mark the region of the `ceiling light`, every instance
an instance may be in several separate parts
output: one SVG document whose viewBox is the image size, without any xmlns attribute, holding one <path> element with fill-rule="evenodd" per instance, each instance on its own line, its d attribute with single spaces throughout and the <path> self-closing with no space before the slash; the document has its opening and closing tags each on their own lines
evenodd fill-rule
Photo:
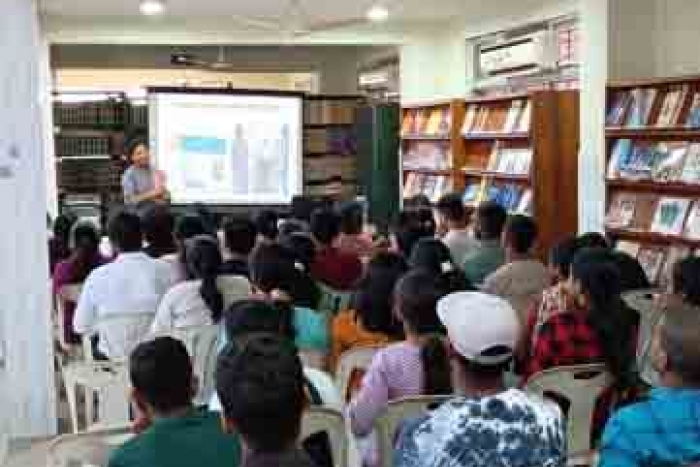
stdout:
<svg viewBox="0 0 700 467">
<path fill-rule="evenodd" d="M 143 15 L 150 16 L 154 16 L 159 15 L 163 13 L 165 9 L 165 5 L 161 1 L 157 0 L 142 0 L 140 4 L 140 10 Z"/>
<path fill-rule="evenodd" d="M 368 20 L 372 22 L 384 22 L 388 19 L 389 15 L 388 9 L 384 6 L 380 4 L 376 4 L 368 10 L 366 15 Z"/>
</svg>

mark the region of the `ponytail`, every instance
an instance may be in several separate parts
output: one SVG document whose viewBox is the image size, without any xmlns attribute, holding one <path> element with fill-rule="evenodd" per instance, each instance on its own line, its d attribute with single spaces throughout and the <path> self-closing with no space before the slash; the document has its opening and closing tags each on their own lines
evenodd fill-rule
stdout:
<svg viewBox="0 0 700 467">
<path fill-rule="evenodd" d="M 201 280 L 200 295 L 211 313 L 212 320 L 216 323 L 220 321 L 224 307 L 224 298 L 217 284 L 217 279 L 223 262 L 218 243 L 214 238 L 208 235 L 199 235 L 190 239 L 185 242 L 185 248 L 181 251 L 186 258 L 189 280 L 197 279 Z"/>
<path fill-rule="evenodd" d="M 203 300 L 211 312 L 212 320 L 216 323 L 220 322 L 224 307 L 224 298 L 217 285 L 217 274 L 204 276 L 203 276 L 199 291 Z"/>
<path fill-rule="evenodd" d="M 452 385 L 450 361 L 445 342 L 440 334 L 432 334 L 426 338 L 421 348 L 420 353 L 424 376 L 423 385 L 423 391 L 424 395 L 441 395 L 452 394 L 453 390 Z"/>
</svg>

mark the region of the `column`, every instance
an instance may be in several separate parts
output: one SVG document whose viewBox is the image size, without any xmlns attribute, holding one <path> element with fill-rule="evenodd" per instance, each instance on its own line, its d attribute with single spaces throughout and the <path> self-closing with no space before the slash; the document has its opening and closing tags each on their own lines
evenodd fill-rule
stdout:
<svg viewBox="0 0 700 467">
<path fill-rule="evenodd" d="M 0 417 L 11 437 L 51 435 L 56 429 L 55 391 L 50 316 L 50 303 L 46 224 L 46 195 L 45 156 L 49 84 L 47 45 L 42 38 L 34 0 L 1 0 L 0 5 L 0 219 L 2 223 L 0 236 Z"/>
</svg>

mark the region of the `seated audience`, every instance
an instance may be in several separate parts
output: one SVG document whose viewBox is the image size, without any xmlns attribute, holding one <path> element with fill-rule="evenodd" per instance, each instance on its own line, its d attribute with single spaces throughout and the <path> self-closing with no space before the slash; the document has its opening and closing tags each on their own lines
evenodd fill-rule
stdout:
<svg viewBox="0 0 700 467">
<path fill-rule="evenodd" d="M 423 238 L 414 247 L 409 260 L 410 269 L 421 269 L 434 275 L 442 281 L 446 291 L 450 293 L 459 291 L 474 290 L 474 288 L 469 282 L 461 269 L 459 269 L 453 260 L 452 255 L 447 247 L 442 241 L 432 238 Z"/>
<path fill-rule="evenodd" d="M 610 244 L 607 238 L 602 234 L 598 232 L 588 232 L 578 237 L 578 244 L 579 248 L 584 249 L 589 248 L 593 248 L 610 249 Z"/>
<path fill-rule="evenodd" d="M 118 256 L 114 261 L 92 271 L 85 281 L 75 314 L 73 323 L 75 331 L 80 334 L 97 332 L 99 336 L 98 350 L 107 358 L 122 358 L 127 356 L 130 348 L 135 342 L 128 341 L 128 335 L 134 334 L 112 326 L 101 326 L 104 320 L 115 315 L 155 313 L 162 297 L 174 282 L 170 269 L 160 261 L 152 259 L 142 251 L 143 234 L 140 220 L 137 215 L 126 212 L 120 212 L 111 219 L 108 226 L 109 238 Z"/>
<path fill-rule="evenodd" d="M 462 266 L 466 276 L 473 285 L 480 286 L 488 276 L 504 264 L 505 260 L 505 252 L 501 244 L 502 230 L 507 218 L 507 212 L 502 206 L 493 202 L 487 202 L 479 205 L 476 212 L 476 218 L 474 230 L 476 241 L 476 247 L 467 253 Z"/>
<path fill-rule="evenodd" d="M 65 213 L 56 217 L 53 224 L 53 234 L 48 243 L 50 267 L 50 273 L 53 274 L 56 265 L 69 257 L 71 253 L 70 244 L 70 235 L 72 227 L 77 221 L 77 217 L 71 213 Z"/>
<path fill-rule="evenodd" d="M 445 292 L 438 278 L 424 271 L 414 271 L 403 277 L 397 284 L 394 299 L 395 312 L 403 324 L 405 340 L 390 345 L 379 351 L 375 356 L 363 379 L 360 390 L 350 404 L 348 410 L 352 431 L 357 436 L 366 436 L 372 431 L 375 421 L 389 401 L 403 397 L 425 395 L 452 394 L 450 367 L 444 343 L 441 335 L 443 328 L 436 314 L 437 301 L 444 296 Z"/>
<path fill-rule="evenodd" d="M 499 298 L 475 292 L 459 292 L 443 298 L 438 304 L 438 316 L 447 329 L 452 350 L 455 386 L 460 395 L 444 403 L 427 415 L 405 424 L 396 444 L 394 465 L 398 467 L 426 467 L 563 466 L 566 462 L 566 440 L 563 417 L 557 405 L 517 389 L 507 389 L 504 383 L 504 375 L 511 361 L 519 333 L 519 319 L 509 303 Z"/>
<path fill-rule="evenodd" d="M 515 215 L 510 218 L 506 224 L 503 243 L 506 254 L 506 264 L 499 268 L 485 279 L 482 289 L 485 293 L 498 296 L 509 301 L 513 307 L 518 313 L 521 320 L 521 327 L 525 327 L 528 309 L 550 283 L 549 275 L 545 266 L 535 258 L 533 251 L 537 237 L 537 227 L 534 221 L 529 217 L 521 215 Z"/>
<path fill-rule="evenodd" d="M 144 248 L 144 252 L 153 258 L 158 258 L 176 253 L 177 249 L 173 233 L 175 225 L 175 218 L 167 206 L 161 205 L 153 205 L 148 209 L 143 217 L 144 238 L 147 244 Z"/>
<path fill-rule="evenodd" d="M 172 287 L 165 295 L 161 301 L 151 328 L 152 333 L 164 332 L 176 328 L 203 326 L 219 323 L 224 309 L 235 302 L 250 297 L 252 291 L 248 280 L 242 276 L 221 276 L 222 258 L 217 240 L 209 235 L 200 235 L 185 241 L 187 265 L 187 280 Z"/>
<path fill-rule="evenodd" d="M 314 467 L 313 460 L 296 444 L 301 432 L 302 415 L 307 403 L 302 365 L 293 345 L 281 337 L 262 335 L 251 339 L 242 346 L 228 346 L 219 357 L 216 370 L 216 388 L 223 407 L 222 424 L 227 432 L 239 434 L 244 448 L 243 467 Z"/>
<path fill-rule="evenodd" d="M 316 254 L 316 247 L 313 240 L 307 233 L 297 232 L 284 236 L 280 236 L 279 243 L 293 254 L 295 261 L 295 265 L 305 273 L 309 273 L 314 262 Z"/>
<path fill-rule="evenodd" d="M 279 218 L 278 214 L 273 210 L 267 209 L 263 209 L 255 216 L 254 221 L 258 235 L 258 243 L 271 243 L 277 240 L 279 232 L 278 228 Z"/>
<path fill-rule="evenodd" d="M 312 213 L 316 209 L 317 205 L 316 201 L 309 196 L 297 195 L 292 198 L 290 212 L 290 219 L 298 222 L 304 226 L 304 230 L 308 232 Z"/>
<path fill-rule="evenodd" d="M 418 221 L 419 225 L 425 232 L 427 236 L 431 237 L 435 237 L 437 233 L 437 225 L 432 207 L 420 207 L 416 209 L 415 214 L 416 220 Z"/>
<path fill-rule="evenodd" d="M 174 236 L 177 250 L 175 254 L 165 255 L 159 259 L 169 267 L 172 275 L 177 282 L 187 280 L 185 241 L 199 235 L 208 235 L 207 229 L 199 216 L 191 215 L 186 215 L 178 219 L 175 227 Z"/>
<path fill-rule="evenodd" d="M 372 256 L 375 245 L 370 236 L 364 233 L 363 229 L 364 225 L 364 210 L 362 204 L 355 202 L 344 204 L 340 211 L 340 228 L 341 232 L 336 242 L 337 248 L 341 251 L 360 258 L 368 258 Z"/>
<path fill-rule="evenodd" d="M 313 238 L 317 245 L 317 249 L 315 259 L 311 269 L 311 274 L 314 279 L 334 289 L 343 291 L 352 289 L 363 273 L 363 266 L 359 258 L 355 255 L 342 252 L 334 245 L 340 233 L 340 217 L 330 209 L 319 209 L 313 213 L 311 221 L 311 230 Z"/>
<path fill-rule="evenodd" d="M 308 233 L 308 225 L 301 222 L 295 219 L 286 219 L 281 221 L 279 226 L 278 239 L 289 236 L 296 233 Z"/>
<path fill-rule="evenodd" d="M 249 269 L 249 257 L 255 245 L 257 236 L 257 231 L 254 223 L 247 218 L 239 217 L 230 217 L 225 220 L 223 225 L 224 239 L 224 244 L 228 254 L 228 258 L 223 264 L 221 270 L 221 274 L 242 276 L 249 278 L 250 274 Z"/>
<path fill-rule="evenodd" d="M 55 296 L 59 297 L 61 289 L 65 286 L 82 284 L 93 270 L 107 262 L 108 261 L 99 254 L 100 237 L 96 227 L 90 223 L 81 221 L 75 224 L 71 233 L 72 252 L 69 258 L 59 262 L 55 268 L 53 276 L 53 291 Z M 71 344 L 80 344 L 80 337 L 73 331 L 73 320 L 76 303 L 66 302 L 63 305 L 63 314 L 61 318 L 63 322 L 64 342 Z"/>
<path fill-rule="evenodd" d="M 443 233 L 442 240 L 449 249 L 454 262 L 459 265 L 463 264 L 468 252 L 475 248 L 476 243 L 472 231 L 468 227 L 468 220 L 462 196 L 456 193 L 444 195 L 437 203 L 438 220 L 438 230 Z"/>
<path fill-rule="evenodd" d="M 416 243 L 423 238 L 431 238 L 434 236 L 431 232 L 431 225 L 424 225 L 419 218 L 417 211 L 411 210 L 405 210 L 400 212 L 392 227 L 390 238 L 391 250 L 401 255 L 408 260 Z"/>
<path fill-rule="evenodd" d="M 295 265 L 294 255 L 283 247 L 277 244 L 261 244 L 253 252 L 251 259 L 251 280 L 254 287 L 263 298 L 278 301 L 285 301 L 293 307 L 293 322 L 295 330 L 295 343 L 300 350 L 327 353 L 329 349 L 329 336 L 327 318 L 325 314 L 316 311 L 319 300 L 319 291 L 312 279 Z"/>
<path fill-rule="evenodd" d="M 139 413 L 137 428 L 143 431 L 116 450 L 109 460 L 108 467 L 187 467 L 191 466 L 234 467 L 240 465 L 241 448 L 236 435 L 224 434 L 218 414 L 194 408 L 192 401 L 196 392 L 197 382 L 194 376 L 191 361 L 186 349 L 180 341 L 167 337 L 161 337 L 141 344 L 131 354 L 129 365 L 133 402 Z"/>
<path fill-rule="evenodd" d="M 365 346 L 385 344 L 393 340 L 400 340 L 403 336 L 402 324 L 393 315 L 393 291 L 397 282 L 408 269 L 405 261 L 401 256 L 394 253 L 379 253 L 371 259 L 361 280 L 352 298 L 350 310 L 343 311 L 334 318 L 332 324 L 332 339 L 331 368 L 335 368 L 341 355 L 352 348 Z"/>
<path fill-rule="evenodd" d="M 625 252 L 619 251 L 611 251 L 612 257 L 620 272 L 621 282 L 621 291 L 624 292 L 649 288 L 652 286 L 643 268 L 637 259 Z"/>
<path fill-rule="evenodd" d="M 600 458 L 598 465 L 602 467 L 679 466 L 697 465 L 700 460 L 700 360 L 700 309 L 691 305 L 675 304 L 668 308 L 660 324 L 656 327 L 652 344 L 651 359 L 660 379 L 660 386 L 652 389 L 646 400 L 622 409 L 615 414 L 606 426 L 599 449 Z"/>
</svg>

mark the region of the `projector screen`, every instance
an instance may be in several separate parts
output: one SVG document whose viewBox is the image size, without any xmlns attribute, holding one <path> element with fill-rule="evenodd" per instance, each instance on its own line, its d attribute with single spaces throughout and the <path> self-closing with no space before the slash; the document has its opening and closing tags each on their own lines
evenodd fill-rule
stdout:
<svg viewBox="0 0 700 467">
<path fill-rule="evenodd" d="M 288 204 L 294 196 L 303 193 L 302 127 L 303 103 L 301 94 L 282 94 L 203 90 L 161 90 L 153 88 L 149 90 L 149 138 L 155 166 L 164 176 L 174 204 L 198 203 L 227 205 Z"/>
</svg>

